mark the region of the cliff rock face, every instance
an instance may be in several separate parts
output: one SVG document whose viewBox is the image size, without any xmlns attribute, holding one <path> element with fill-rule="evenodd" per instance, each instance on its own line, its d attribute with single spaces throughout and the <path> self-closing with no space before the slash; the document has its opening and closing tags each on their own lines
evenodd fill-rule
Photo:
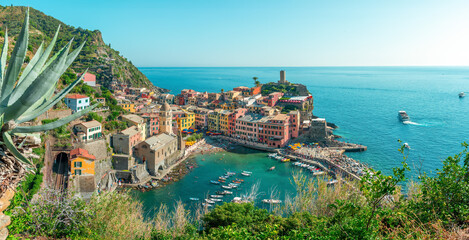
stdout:
<svg viewBox="0 0 469 240">
<path fill-rule="evenodd" d="M 31 58 L 43 40 L 47 45 L 53 37 L 59 24 L 61 27 L 57 42 L 53 53 L 63 47 L 70 39 L 74 38 L 73 48 L 78 47 L 84 40 L 86 43 L 80 54 L 71 66 L 72 71 L 79 73 L 88 68 L 90 72 L 96 75 L 98 83 L 104 86 L 108 86 L 113 81 L 129 84 L 134 87 L 144 87 L 155 90 L 158 92 L 165 92 L 165 89 L 158 88 L 151 83 L 146 76 L 139 71 L 135 66 L 117 51 L 104 43 L 101 32 L 98 29 L 93 31 L 70 26 L 60 21 L 37 10 L 30 8 L 30 43 L 28 50 L 26 61 Z M 10 42 L 10 51 L 13 50 L 14 43 L 23 23 L 26 9 L 26 7 L 8 6 L 0 6 L 0 42 L 3 43 L 6 27 L 8 31 Z"/>
</svg>

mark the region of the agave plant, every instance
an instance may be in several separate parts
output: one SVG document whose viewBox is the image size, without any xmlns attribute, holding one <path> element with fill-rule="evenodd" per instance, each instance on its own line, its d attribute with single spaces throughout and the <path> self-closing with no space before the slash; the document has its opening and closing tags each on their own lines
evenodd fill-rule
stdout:
<svg viewBox="0 0 469 240">
<path fill-rule="evenodd" d="M 76 49 L 70 52 L 70 50 L 73 39 L 53 56 L 49 58 L 56 41 L 61 26 L 59 26 L 50 44 L 44 49 L 44 42 L 40 45 L 35 54 L 20 76 L 21 69 L 26 55 L 28 43 L 29 31 L 29 8 L 26 12 L 24 23 L 6 69 L 6 63 L 8 51 L 8 34 L 5 30 L 5 38 L 0 58 L 0 119 L 2 144 L 19 160 L 31 166 L 31 162 L 22 154 L 18 150 L 12 140 L 12 134 L 19 133 L 29 133 L 47 131 L 61 126 L 69 122 L 82 116 L 92 110 L 96 105 L 90 107 L 54 122 L 43 125 L 33 126 L 18 126 L 20 124 L 34 119 L 48 110 L 58 102 L 82 80 L 84 74 L 70 85 L 54 95 L 56 84 L 60 77 L 71 64 L 78 55 L 84 45 L 84 42 Z"/>
</svg>

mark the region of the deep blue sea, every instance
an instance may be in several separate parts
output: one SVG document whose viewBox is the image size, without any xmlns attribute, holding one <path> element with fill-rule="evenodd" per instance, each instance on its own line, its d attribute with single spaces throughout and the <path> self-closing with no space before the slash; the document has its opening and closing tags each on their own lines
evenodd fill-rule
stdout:
<svg viewBox="0 0 469 240">
<path fill-rule="evenodd" d="M 219 92 L 221 89 L 228 90 L 238 86 L 254 86 L 252 77 L 256 76 L 261 83 L 278 81 L 280 69 L 286 70 L 287 81 L 306 85 L 314 98 L 314 114 L 338 125 L 339 129 L 334 132 L 343 137 L 343 141 L 358 143 L 368 146 L 368 151 L 348 155 L 386 173 L 391 173 L 392 168 L 400 165 L 403 156 L 397 151 L 399 146 L 398 139 L 408 143 L 411 147 L 409 154 L 409 162 L 412 168 L 411 178 L 417 179 L 418 169 L 431 175 L 442 166 L 442 160 L 462 150 L 461 143 L 469 140 L 469 97 L 459 100 L 458 93 L 462 91 L 469 92 L 469 67 L 295 67 L 289 68 L 267 67 L 240 67 L 224 68 L 139 68 L 156 86 L 169 89 L 176 94 L 183 89 L 193 89 L 199 91 Z M 398 121 L 397 114 L 399 110 L 405 110 L 415 124 L 403 124 Z"/>
</svg>

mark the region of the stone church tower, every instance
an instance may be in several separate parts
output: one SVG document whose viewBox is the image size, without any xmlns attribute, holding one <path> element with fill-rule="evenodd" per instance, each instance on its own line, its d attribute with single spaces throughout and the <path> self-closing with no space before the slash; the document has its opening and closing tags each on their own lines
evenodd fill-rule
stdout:
<svg viewBox="0 0 469 240">
<path fill-rule="evenodd" d="M 160 124 L 160 133 L 164 133 L 173 134 L 172 129 L 172 112 L 171 108 L 169 104 L 165 102 L 163 106 L 161 108 L 159 116 Z"/>
</svg>

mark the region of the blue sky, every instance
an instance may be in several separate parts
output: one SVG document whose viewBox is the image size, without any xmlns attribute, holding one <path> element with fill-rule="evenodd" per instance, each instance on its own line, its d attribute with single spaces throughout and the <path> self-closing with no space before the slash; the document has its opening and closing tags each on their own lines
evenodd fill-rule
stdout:
<svg viewBox="0 0 469 240">
<path fill-rule="evenodd" d="M 16 1 L 2 1 L 2 5 L 12 5 L 31 6 L 72 26 L 102 30 L 104 40 L 138 66 L 344 66 L 469 65 L 469 0 L 395 0 L 391 1 L 369 0 L 214 0 L 93 0 L 44 0 Z"/>
</svg>

